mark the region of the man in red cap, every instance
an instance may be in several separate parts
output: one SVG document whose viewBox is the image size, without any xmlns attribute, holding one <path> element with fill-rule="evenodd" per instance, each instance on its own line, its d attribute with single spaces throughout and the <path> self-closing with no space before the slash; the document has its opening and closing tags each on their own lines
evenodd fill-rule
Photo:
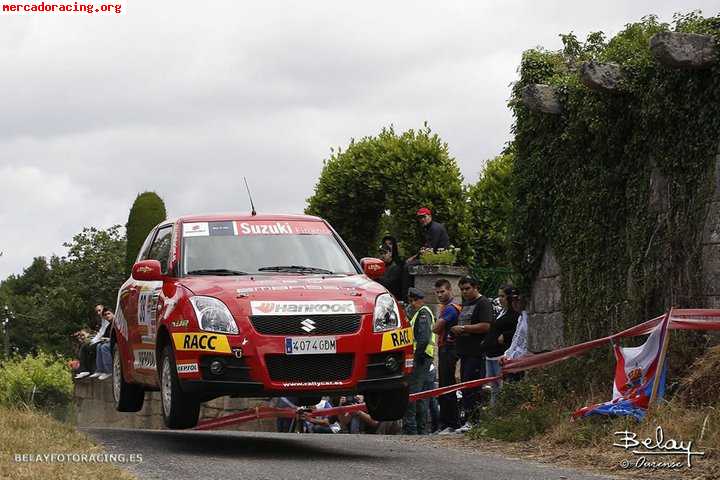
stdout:
<svg viewBox="0 0 720 480">
<path fill-rule="evenodd" d="M 436 251 L 439 249 L 447 249 L 450 245 L 448 234 L 443 224 L 433 221 L 432 216 L 432 211 L 425 207 L 421 207 L 416 213 L 418 220 L 423 227 L 424 231 L 425 240 L 423 248 L 430 248 Z"/>
</svg>

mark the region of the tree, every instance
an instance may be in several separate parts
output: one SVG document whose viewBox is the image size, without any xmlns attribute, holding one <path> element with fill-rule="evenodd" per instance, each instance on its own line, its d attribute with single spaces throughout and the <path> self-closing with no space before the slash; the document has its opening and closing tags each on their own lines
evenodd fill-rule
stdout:
<svg viewBox="0 0 720 480">
<path fill-rule="evenodd" d="M 113 308 L 115 304 L 118 290 L 125 278 L 124 270 L 125 242 L 120 225 L 107 229 L 86 228 L 63 245 L 69 249 L 66 257 L 52 256 L 49 262 L 43 257 L 39 257 L 19 276 L 10 276 L 0 284 L 0 298 L 3 306 L 7 304 L 14 315 L 9 328 L 11 345 L 21 354 L 41 350 L 69 354 L 70 350 L 69 334 L 87 326 L 93 327 L 93 307 L 97 302 Z"/>
<path fill-rule="evenodd" d="M 127 232 L 127 249 L 125 258 L 126 268 L 126 274 L 129 274 L 145 239 L 153 227 L 166 219 L 166 209 L 163 200 L 154 192 L 145 192 L 138 195 L 133 204 L 129 213 L 128 221 L 126 226 Z"/>
<path fill-rule="evenodd" d="M 453 245 L 467 247 L 461 260 L 467 260 L 470 254 L 469 243 L 470 232 L 461 175 L 454 158 L 449 156 L 447 145 L 425 125 L 424 129 L 407 131 L 398 136 L 392 127 L 384 128 L 377 137 L 366 137 L 357 142 L 352 139 L 346 151 L 339 150 L 326 161 L 312 197 L 308 199 L 306 213 L 320 216 L 328 220 L 340 234 L 357 257 L 376 253 L 376 241 L 381 232 L 381 225 L 390 225 L 406 253 L 416 251 L 421 243 L 420 229 L 415 219 L 415 212 L 421 205 L 433 209 L 435 220 L 445 223 Z"/>
<path fill-rule="evenodd" d="M 488 161 L 477 182 L 467 190 L 471 222 L 476 233 L 472 246 L 478 266 L 483 267 L 506 267 L 510 266 L 509 250 L 511 246 L 509 238 L 509 228 L 512 218 L 514 195 L 512 180 L 512 171 L 514 160 L 514 154 L 511 149 Z"/>
</svg>

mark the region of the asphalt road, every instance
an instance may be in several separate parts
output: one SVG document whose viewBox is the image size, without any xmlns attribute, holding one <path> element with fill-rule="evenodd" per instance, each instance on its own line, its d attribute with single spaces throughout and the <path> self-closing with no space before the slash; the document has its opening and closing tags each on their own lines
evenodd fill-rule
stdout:
<svg viewBox="0 0 720 480">
<path fill-rule="evenodd" d="M 283 434 L 254 432 L 133 430 L 98 428 L 88 428 L 83 430 L 103 444 L 110 453 L 142 453 L 143 463 L 123 465 L 142 479 L 300 479 L 304 480 L 323 479 L 339 480 L 380 479 L 508 480 L 591 479 L 597 480 L 610 478 L 520 460 L 508 459 L 494 454 L 472 453 L 456 451 L 427 442 L 419 442 L 392 436 L 361 435 Z"/>
</svg>

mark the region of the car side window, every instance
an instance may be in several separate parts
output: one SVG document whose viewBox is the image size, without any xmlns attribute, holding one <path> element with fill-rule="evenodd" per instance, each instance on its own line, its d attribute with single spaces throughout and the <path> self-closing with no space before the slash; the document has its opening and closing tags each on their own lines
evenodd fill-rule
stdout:
<svg viewBox="0 0 720 480">
<path fill-rule="evenodd" d="M 159 228 L 154 240 L 150 248 L 147 253 L 147 259 L 151 259 L 158 260 L 161 265 L 162 273 L 167 274 L 170 253 L 172 240 L 172 225 L 170 225 Z"/>
</svg>

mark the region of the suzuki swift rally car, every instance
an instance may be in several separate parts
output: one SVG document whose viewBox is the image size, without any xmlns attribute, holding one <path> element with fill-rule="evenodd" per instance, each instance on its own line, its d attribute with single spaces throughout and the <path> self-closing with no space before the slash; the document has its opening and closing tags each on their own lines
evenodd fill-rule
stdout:
<svg viewBox="0 0 720 480">
<path fill-rule="evenodd" d="M 402 418 L 408 402 L 407 376 L 412 368 L 412 332 L 403 311 L 385 288 L 371 279 L 383 275 L 384 262 L 370 258 L 357 262 L 343 241 L 324 219 L 308 216 L 270 215 L 218 215 L 210 216 L 188 216 L 159 224 L 148 236 L 133 267 L 131 277 L 121 286 L 111 340 L 113 355 L 113 393 L 117 410 L 127 412 L 140 411 L 146 390 L 160 390 L 163 417 L 168 428 L 188 428 L 197 425 L 200 403 L 224 395 L 244 397 L 306 396 L 304 404 L 314 403 L 321 395 L 364 393 L 369 414 L 378 421 Z"/>
</svg>

